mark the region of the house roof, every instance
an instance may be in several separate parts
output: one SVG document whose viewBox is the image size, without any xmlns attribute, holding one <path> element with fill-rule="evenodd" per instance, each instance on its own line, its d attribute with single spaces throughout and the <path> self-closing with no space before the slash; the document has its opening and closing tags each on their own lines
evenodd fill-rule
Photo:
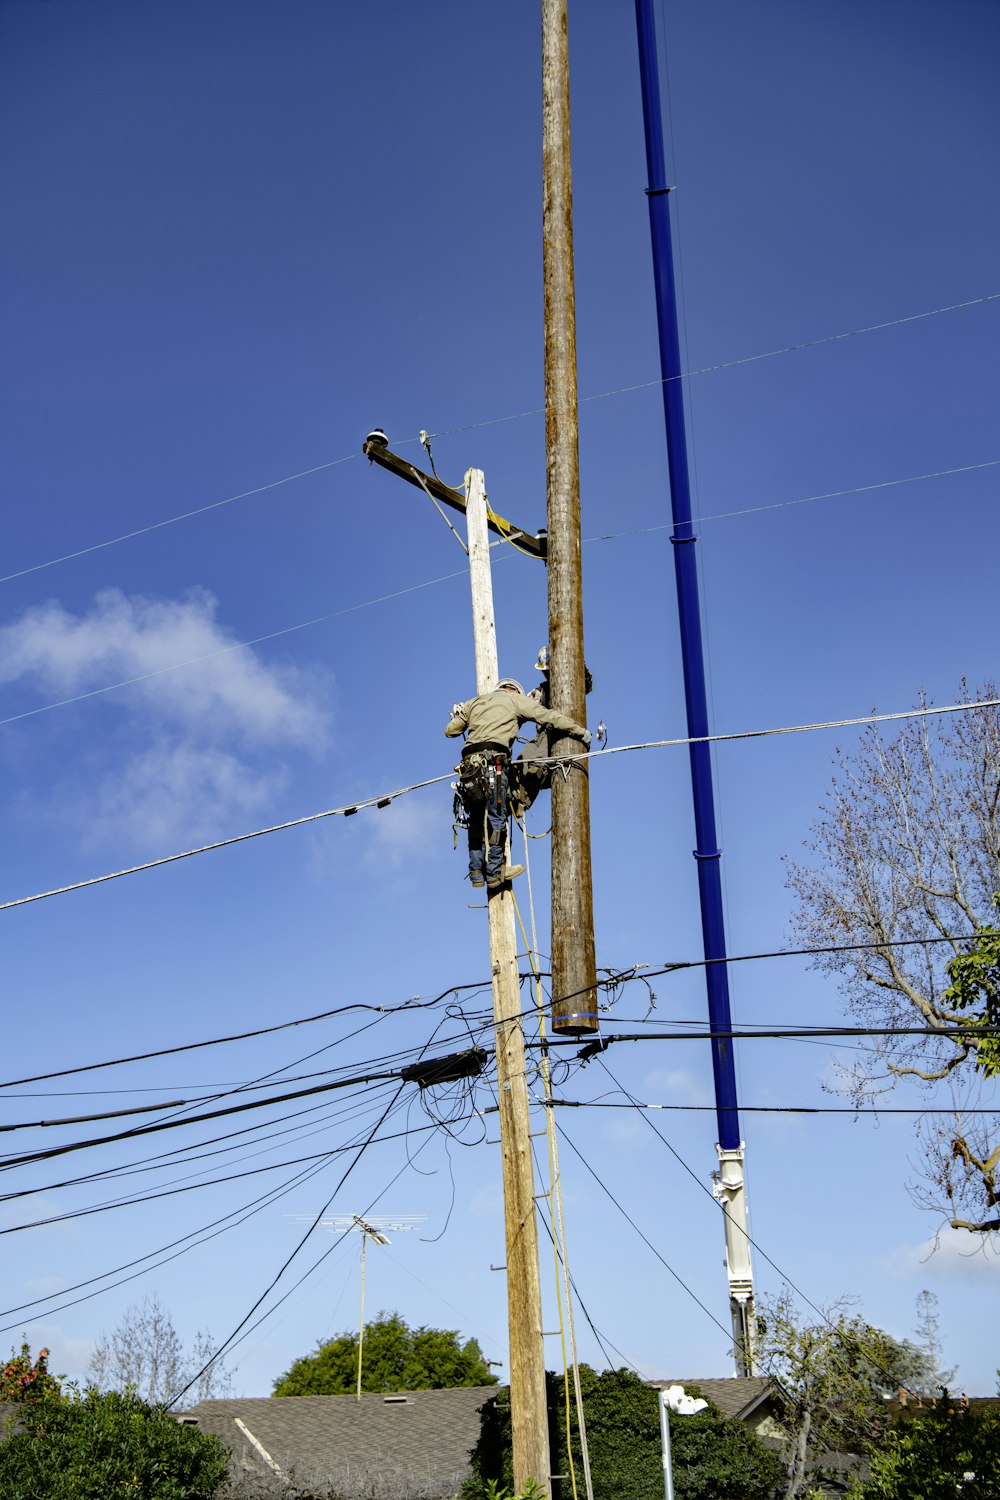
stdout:
<svg viewBox="0 0 1000 1500">
<path fill-rule="evenodd" d="M 696 1387 L 703 1397 L 711 1401 L 726 1416 L 746 1421 L 768 1397 L 775 1397 L 783 1404 L 785 1396 L 779 1383 L 771 1376 L 752 1377 L 664 1379 L 651 1380 L 646 1383 L 657 1389 L 664 1389 L 673 1384 L 680 1384 L 686 1389 Z"/>
<path fill-rule="evenodd" d="M 181 1417 L 182 1421 L 196 1421 L 199 1429 L 219 1436 L 233 1451 L 235 1462 L 249 1468 L 266 1467 L 267 1461 L 244 1431 L 244 1427 L 285 1475 L 294 1474 L 300 1483 L 322 1478 L 346 1496 L 356 1492 L 421 1495 L 433 1500 L 452 1495 L 469 1472 L 469 1455 L 479 1436 L 481 1406 L 498 1391 L 491 1386 L 402 1392 L 394 1394 L 363 1393 L 360 1402 L 352 1395 L 204 1400 Z"/>
</svg>

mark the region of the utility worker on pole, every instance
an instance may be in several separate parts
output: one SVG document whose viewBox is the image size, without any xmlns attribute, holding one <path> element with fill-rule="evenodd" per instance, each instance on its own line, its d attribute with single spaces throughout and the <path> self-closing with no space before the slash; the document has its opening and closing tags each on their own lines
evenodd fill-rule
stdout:
<svg viewBox="0 0 1000 1500">
<path fill-rule="evenodd" d="M 460 767 L 458 797 L 468 819 L 469 879 L 473 887 L 497 891 L 503 884 L 523 872 L 523 865 L 506 865 L 507 820 L 510 808 L 510 750 L 522 724 L 529 721 L 580 739 L 586 750 L 592 741 L 590 731 L 563 714 L 526 695 L 520 683 L 513 678 L 501 678 L 496 689 L 456 705 L 444 732 L 449 738 L 467 734 Z"/>
<path fill-rule="evenodd" d="M 511 792 L 515 815 L 519 818 L 532 806 L 540 791 L 551 788 L 554 767 L 549 758 L 551 754 L 550 734 L 547 729 L 539 727 L 535 737 L 526 743 L 514 763 Z M 526 695 L 547 709 L 550 705 L 550 650 L 545 646 L 540 649 L 534 669 L 542 674 L 542 681 Z M 585 692 L 588 696 L 593 688 L 593 677 L 585 662 Z M 598 735 L 602 732 L 599 726 Z"/>
</svg>

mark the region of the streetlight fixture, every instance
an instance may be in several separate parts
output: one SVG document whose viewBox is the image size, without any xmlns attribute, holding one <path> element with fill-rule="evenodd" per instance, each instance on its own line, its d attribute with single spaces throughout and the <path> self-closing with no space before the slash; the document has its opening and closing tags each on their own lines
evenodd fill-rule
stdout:
<svg viewBox="0 0 1000 1500">
<path fill-rule="evenodd" d="M 664 1473 L 665 1500 L 674 1500 L 674 1493 L 670 1439 L 669 1412 L 673 1411 L 677 1415 L 694 1415 L 707 1408 L 708 1402 L 704 1399 L 688 1396 L 681 1385 L 675 1384 L 658 1391 L 663 1469 Z"/>
</svg>

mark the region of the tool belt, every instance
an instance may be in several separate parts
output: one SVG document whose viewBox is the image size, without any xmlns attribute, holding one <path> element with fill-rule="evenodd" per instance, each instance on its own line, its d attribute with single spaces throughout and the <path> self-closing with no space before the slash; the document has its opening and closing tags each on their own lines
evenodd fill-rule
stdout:
<svg viewBox="0 0 1000 1500">
<path fill-rule="evenodd" d="M 477 803 L 481 802 L 498 803 L 503 794 L 509 762 L 509 755 L 505 747 L 495 746 L 467 746 L 457 769 L 460 777 L 459 791 L 463 801 Z"/>
</svg>

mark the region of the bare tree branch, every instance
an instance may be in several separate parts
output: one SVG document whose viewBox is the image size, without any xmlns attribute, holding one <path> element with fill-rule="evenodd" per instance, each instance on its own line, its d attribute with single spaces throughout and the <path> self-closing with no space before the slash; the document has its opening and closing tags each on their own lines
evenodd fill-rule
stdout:
<svg viewBox="0 0 1000 1500">
<path fill-rule="evenodd" d="M 806 843 L 811 862 L 786 861 L 788 885 L 796 897 L 795 937 L 808 947 L 844 943 L 846 951 L 820 956 L 816 966 L 837 976 L 850 1009 L 868 1024 L 890 1028 L 912 1023 L 915 1015 L 936 1032 L 950 1029 L 953 1035 L 878 1038 L 848 1074 L 850 1093 L 860 1099 L 877 1078 L 913 1078 L 926 1085 L 993 1071 L 997 1039 L 954 1036 L 955 1027 L 978 1020 L 952 985 L 949 965 L 972 951 L 993 914 L 993 895 L 1000 890 L 1000 711 L 977 708 L 950 722 L 928 718 L 911 720 L 889 741 L 872 724 L 854 751 L 838 752 L 830 792 Z M 917 1200 L 962 1227 L 993 1231 L 997 1164 L 993 1147 L 981 1125 L 973 1142 L 967 1130 L 923 1132 L 923 1184 Z M 994 684 L 984 684 L 981 697 L 997 697 Z M 848 951 L 851 943 L 873 945 L 865 953 Z M 976 701 L 963 681 L 961 701 Z M 967 1152 L 952 1153 L 957 1139 L 966 1142 Z M 953 936 L 951 944 L 930 941 Z"/>
</svg>

